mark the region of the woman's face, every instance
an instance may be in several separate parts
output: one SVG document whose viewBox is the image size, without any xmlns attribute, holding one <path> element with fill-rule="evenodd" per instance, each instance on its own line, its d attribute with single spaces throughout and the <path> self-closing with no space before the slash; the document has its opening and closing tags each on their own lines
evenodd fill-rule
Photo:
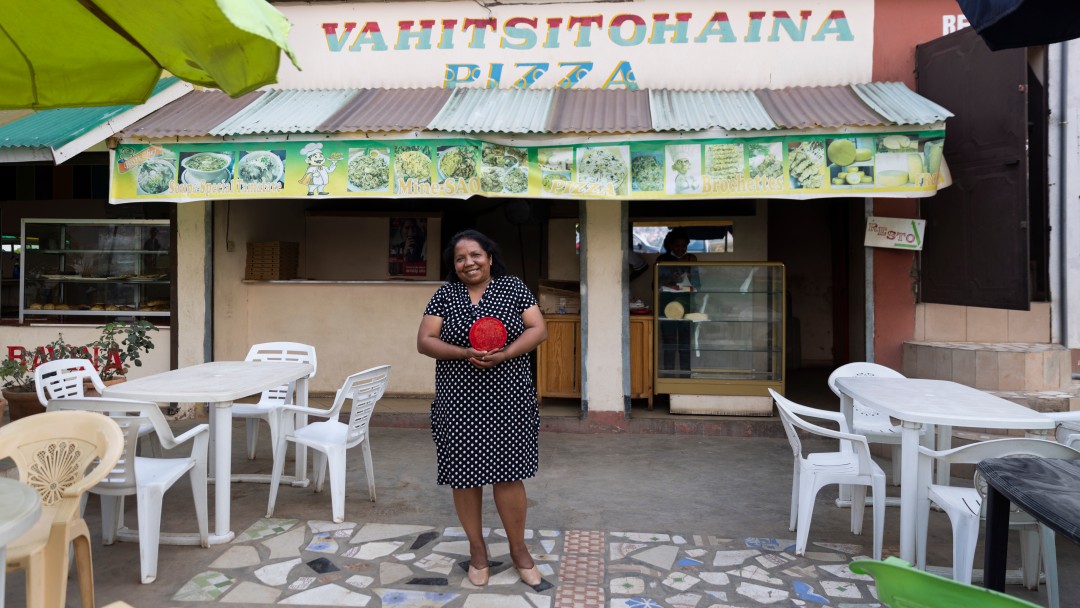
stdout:
<svg viewBox="0 0 1080 608">
<path fill-rule="evenodd" d="M 676 257 L 681 258 L 686 254 L 689 242 L 687 239 L 673 239 L 671 242 L 671 248 L 670 253 Z"/>
<path fill-rule="evenodd" d="M 461 239 L 454 247 L 454 265 L 457 276 L 467 285 L 485 284 L 490 278 L 491 256 L 476 241 L 468 239 Z"/>
</svg>

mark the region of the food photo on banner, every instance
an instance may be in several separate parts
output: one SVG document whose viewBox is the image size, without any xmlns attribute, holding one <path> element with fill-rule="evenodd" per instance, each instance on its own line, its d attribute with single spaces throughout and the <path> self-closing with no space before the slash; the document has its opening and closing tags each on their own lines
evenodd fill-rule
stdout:
<svg viewBox="0 0 1080 608">
<path fill-rule="evenodd" d="M 423 277 L 427 275 L 426 246 L 427 223 L 426 218 L 390 218 L 389 225 L 389 261 L 388 274 L 393 277 Z"/>
</svg>

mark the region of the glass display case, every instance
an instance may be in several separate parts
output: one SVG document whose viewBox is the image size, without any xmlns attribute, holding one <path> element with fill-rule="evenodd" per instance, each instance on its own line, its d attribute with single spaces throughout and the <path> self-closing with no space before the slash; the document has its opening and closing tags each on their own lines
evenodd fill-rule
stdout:
<svg viewBox="0 0 1080 608">
<path fill-rule="evenodd" d="M 658 262 L 654 271 L 656 363 L 654 392 L 671 394 L 768 396 L 767 388 L 784 393 L 784 358 L 785 282 L 784 265 L 776 263 L 675 262 Z"/>
<path fill-rule="evenodd" d="M 170 315 L 170 262 L 172 250 L 168 220 L 79 220 L 23 219 L 21 234 L 21 265 L 19 308 L 21 322 L 26 316 L 95 317 L 161 317 Z"/>
</svg>

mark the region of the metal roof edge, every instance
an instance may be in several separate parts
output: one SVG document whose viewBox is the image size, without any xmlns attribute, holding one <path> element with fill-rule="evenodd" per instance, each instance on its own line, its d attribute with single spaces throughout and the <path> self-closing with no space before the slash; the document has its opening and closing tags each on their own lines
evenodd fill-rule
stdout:
<svg viewBox="0 0 1080 608">
<path fill-rule="evenodd" d="M 153 95 L 144 103 L 123 112 L 84 134 L 58 148 L 50 148 L 55 163 L 59 164 L 96 144 L 113 136 L 129 125 L 194 90 L 194 86 L 186 81 L 179 80 L 158 93 Z"/>
<path fill-rule="evenodd" d="M 933 101 L 908 88 L 902 81 L 885 81 L 883 82 L 857 83 L 850 85 L 851 90 L 867 105 L 882 116 L 898 125 L 927 124 L 931 122 L 943 121 L 955 114 Z"/>
</svg>

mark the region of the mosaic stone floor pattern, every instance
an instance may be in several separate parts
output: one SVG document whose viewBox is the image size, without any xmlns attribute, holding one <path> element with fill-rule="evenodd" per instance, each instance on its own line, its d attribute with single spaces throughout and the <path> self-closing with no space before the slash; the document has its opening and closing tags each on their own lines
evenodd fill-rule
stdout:
<svg viewBox="0 0 1080 608">
<path fill-rule="evenodd" d="M 878 606 L 872 579 L 850 572 L 848 562 L 864 557 L 862 545 L 811 543 L 804 557 L 794 555 L 794 540 L 755 537 L 719 538 L 714 536 L 568 530 L 527 530 L 527 540 L 546 581 L 534 589 L 521 582 L 509 559 L 505 533 L 500 529 L 484 529 L 493 566 L 489 586 L 480 589 L 468 583 L 464 567 L 468 559 L 468 545 L 462 529 L 415 525 L 262 519 L 236 537 L 231 547 L 173 594 L 171 599 L 181 605 L 220 603 L 419 608 L 717 608 L 747 606 L 834 606 L 838 608 Z"/>
</svg>

